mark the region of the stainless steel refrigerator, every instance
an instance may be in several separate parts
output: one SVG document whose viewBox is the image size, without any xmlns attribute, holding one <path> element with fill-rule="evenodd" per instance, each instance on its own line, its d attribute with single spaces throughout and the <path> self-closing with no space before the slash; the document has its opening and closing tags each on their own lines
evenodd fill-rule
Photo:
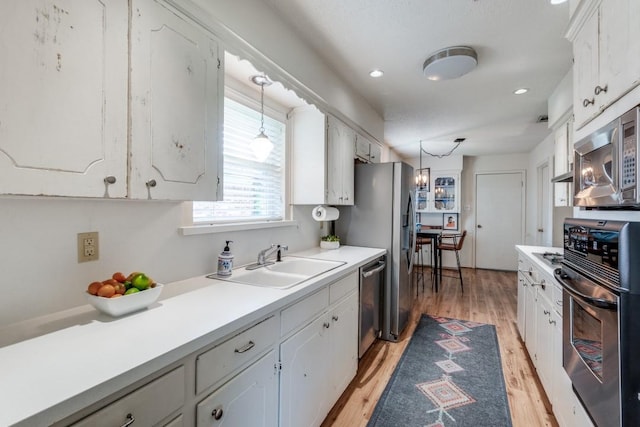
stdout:
<svg viewBox="0 0 640 427">
<path fill-rule="evenodd" d="M 414 186 L 413 179 L 413 169 L 410 165 L 400 162 L 395 163 L 359 164 L 355 165 L 355 206 L 340 207 L 340 216 L 336 223 L 336 233 L 345 245 L 385 248 L 387 252 L 387 266 L 381 301 L 381 339 L 396 341 L 408 322 L 413 301 L 414 288 L 411 276 L 415 246 L 415 219 L 412 190 Z"/>
</svg>

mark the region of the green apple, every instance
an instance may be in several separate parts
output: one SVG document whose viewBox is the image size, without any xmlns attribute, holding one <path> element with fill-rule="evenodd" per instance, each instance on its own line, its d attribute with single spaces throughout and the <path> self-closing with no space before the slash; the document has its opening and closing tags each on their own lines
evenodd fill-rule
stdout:
<svg viewBox="0 0 640 427">
<path fill-rule="evenodd" d="M 135 293 L 140 292 L 140 290 L 134 287 L 129 288 L 124 294 L 125 295 L 127 295 Z"/>
<path fill-rule="evenodd" d="M 150 278 L 143 273 L 139 273 L 132 278 L 131 283 L 134 287 L 141 291 L 146 289 L 150 286 L 152 282 Z"/>
</svg>

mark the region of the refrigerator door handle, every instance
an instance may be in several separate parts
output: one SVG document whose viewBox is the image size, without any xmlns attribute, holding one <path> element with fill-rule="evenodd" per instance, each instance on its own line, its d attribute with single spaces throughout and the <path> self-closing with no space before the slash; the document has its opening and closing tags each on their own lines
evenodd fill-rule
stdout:
<svg viewBox="0 0 640 427">
<path fill-rule="evenodd" d="M 386 267 L 386 263 L 383 261 L 379 261 L 377 266 L 371 269 L 362 271 L 362 277 L 365 278 L 369 277 L 381 271 Z"/>
</svg>

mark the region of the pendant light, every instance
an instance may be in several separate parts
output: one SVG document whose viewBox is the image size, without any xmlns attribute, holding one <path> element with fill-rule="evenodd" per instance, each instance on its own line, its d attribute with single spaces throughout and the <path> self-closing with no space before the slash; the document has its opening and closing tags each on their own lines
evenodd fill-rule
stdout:
<svg viewBox="0 0 640 427">
<path fill-rule="evenodd" d="M 251 81 L 255 84 L 261 86 L 261 126 L 259 130 L 260 133 L 253 139 L 249 146 L 255 158 L 260 162 L 265 162 L 274 146 L 264 132 L 264 87 L 273 84 L 264 74 L 261 75 L 256 75 L 251 77 Z"/>
</svg>

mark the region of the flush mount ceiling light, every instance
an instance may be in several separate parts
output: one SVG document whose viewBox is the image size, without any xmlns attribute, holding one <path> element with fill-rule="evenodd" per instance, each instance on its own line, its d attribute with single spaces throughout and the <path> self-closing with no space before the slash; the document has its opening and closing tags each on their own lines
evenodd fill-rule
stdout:
<svg viewBox="0 0 640 427">
<path fill-rule="evenodd" d="M 375 70 L 370 71 L 369 75 L 374 78 L 376 78 L 380 77 L 384 75 L 384 73 L 382 70 L 378 69 L 373 69 Z"/>
<path fill-rule="evenodd" d="M 435 81 L 453 79 L 463 76 L 472 70 L 478 64 L 476 51 L 472 47 L 459 46 L 442 49 L 434 53 L 426 59 L 423 65 L 423 72 L 429 80 Z"/>
<path fill-rule="evenodd" d="M 259 162 L 264 162 L 268 157 L 273 148 L 273 144 L 269 139 L 264 132 L 264 87 L 273 84 L 264 74 L 262 75 L 255 75 L 251 77 L 251 81 L 255 84 L 261 86 L 261 126 L 259 130 L 260 133 L 253 139 L 249 146 L 254 155 Z"/>
<path fill-rule="evenodd" d="M 512 92 L 516 95 L 521 95 L 526 93 L 530 90 L 527 88 L 520 88 Z"/>
<path fill-rule="evenodd" d="M 550 4 L 555 5 L 561 4 L 566 2 L 568 0 L 550 0 Z"/>
</svg>

